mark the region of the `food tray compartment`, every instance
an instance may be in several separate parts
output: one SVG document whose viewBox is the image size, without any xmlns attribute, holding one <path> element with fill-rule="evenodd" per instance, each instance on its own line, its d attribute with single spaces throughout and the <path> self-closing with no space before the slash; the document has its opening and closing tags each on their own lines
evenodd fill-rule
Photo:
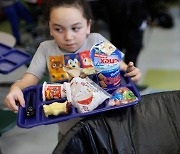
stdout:
<svg viewBox="0 0 180 154">
<path fill-rule="evenodd" d="M 9 71 L 13 69 L 15 68 L 13 67 L 17 64 L 15 63 L 5 59 L 1 59 L 3 60 L 0 60 L 0 72 L 4 74 L 6 74 L 7 70 Z"/>
<path fill-rule="evenodd" d="M 77 109 L 71 105 L 69 107 L 69 113 L 67 114 L 55 116 L 51 115 L 51 116 L 46 117 L 43 110 L 43 105 L 46 104 L 50 104 L 54 102 L 59 102 L 61 103 L 66 101 L 66 98 L 59 99 L 47 101 L 43 101 L 42 98 L 42 84 L 41 84 L 34 86 L 28 87 L 23 90 L 24 95 L 26 104 L 26 107 L 24 108 L 20 106 L 19 108 L 17 124 L 20 127 L 25 128 L 29 128 L 40 125 L 44 125 L 56 123 L 68 120 L 73 118 L 80 117 L 84 117 L 97 114 L 106 111 L 114 109 L 117 109 L 130 106 L 137 104 L 140 100 L 140 95 L 132 81 L 128 78 L 123 78 L 124 72 L 121 72 L 121 82 L 119 86 L 108 90 L 111 94 L 112 93 L 119 87 L 126 87 L 130 89 L 135 95 L 138 98 L 137 101 L 132 102 L 127 104 L 123 104 L 119 106 L 109 106 L 108 101 L 109 100 L 105 100 L 101 105 L 100 104 L 97 108 L 90 112 L 82 113 L 78 113 Z M 32 107 L 35 107 L 36 113 L 35 115 L 31 117 L 27 117 L 26 114 L 27 104 L 29 100 L 28 95 L 29 97 L 29 93 L 33 93 L 34 95 L 33 100 L 34 98 L 33 104 L 34 106 Z M 91 79 L 95 79 L 94 77 Z"/>
<path fill-rule="evenodd" d="M 36 86 L 28 87 L 24 92 L 23 90 L 25 102 L 25 108 L 20 107 L 22 108 L 21 109 L 19 113 L 18 113 L 21 118 L 18 119 L 20 124 L 22 125 L 26 125 L 30 127 L 33 126 L 39 125 L 39 122 L 41 118 L 40 115 L 39 109 L 38 109 L 41 102 L 40 100 L 39 102 L 37 98 L 39 98 L 41 86 L 39 85 Z M 35 115 L 32 117 L 30 117 L 26 116 L 26 112 L 29 101 L 30 100 L 29 95 L 30 93 L 33 94 L 33 100 L 32 105 L 35 110 Z"/>
<path fill-rule="evenodd" d="M 10 50 L 11 50 L 11 47 L 8 46 L 1 43 L 0 44 L 0 59 L 1 57 L 1 56 L 5 54 Z"/>
<path fill-rule="evenodd" d="M 5 74 L 7 74 L 11 72 L 19 67 L 24 64 L 30 61 L 31 59 L 31 55 L 27 53 L 20 50 L 18 50 L 14 48 L 9 47 L 0 43 L 0 73 Z"/>
<path fill-rule="evenodd" d="M 63 121 L 65 121 L 71 119 L 74 115 L 75 110 L 74 112 L 75 107 L 74 109 L 70 103 L 69 106 L 69 110 L 67 114 L 62 114 L 57 116 L 49 115 L 50 116 L 46 117 L 43 110 L 43 106 L 45 104 L 49 105 L 48 104 L 54 103 L 52 102 L 57 102 L 62 103 L 66 101 L 66 98 L 62 98 L 62 99 L 53 100 L 42 103 L 44 104 L 39 107 L 41 108 L 39 108 L 41 112 L 42 122 L 44 124 L 50 124 L 57 123 L 57 117 L 58 117 L 60 121 L 58 122 Z"/>
</svg>

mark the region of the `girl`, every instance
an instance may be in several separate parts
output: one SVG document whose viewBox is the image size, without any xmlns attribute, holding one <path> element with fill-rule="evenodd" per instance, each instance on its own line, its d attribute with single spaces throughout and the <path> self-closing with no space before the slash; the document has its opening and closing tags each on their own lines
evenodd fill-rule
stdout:
<svg viewBox="0 0 180 154">
<path fill-rule="evenodd" d="M 18 109 L 17 101 L 20 105 L 24 107 L 25 103 L 23 95 L 22 90 L 23 89 L 29 86 L 37 84 L 44 74 L 49 67 L 49 61 L 48 56 L 56 56 L 65 54 L 70 53 L 76 53 L 87 50 L 90 50 L 93 45 L 102 41 L 108 41 L 104 37 L 99 34 L 95 33 L 90 33 L 92 19 L 91 15 L 91 11 L 88 4 L 87 4 L 86 0 L 48 0 L 47 5 L 45 17 L 50 29 L 50 35 L 55 39 L 46 41 L 41 43 L 37 50 L 27 71 L 23 78 L 19 81 L 14 83 L 11 87 L 9 92 L 5 99 L 5 104 L 11 109 L 15 111 L 19 110 Z M 127 65 L 122 61 L 120 65 L 121 69 L 127 72 L 124 76 L 129 76 L 135 82 L 140 80 L 141 74 L 139 69 L 134 66 L 132 62 Z M 80 119 L 77 118 L 60 123 L 60 134 L 63 135 Z"/>
</svg>

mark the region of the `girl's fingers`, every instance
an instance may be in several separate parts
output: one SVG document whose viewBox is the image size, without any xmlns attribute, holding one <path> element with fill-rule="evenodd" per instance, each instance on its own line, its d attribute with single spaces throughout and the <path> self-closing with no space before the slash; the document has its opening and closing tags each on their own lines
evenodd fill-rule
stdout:
<svg viewBox="0 0 180 154">
<path fill-rule="evenodd" d="M 135 68 L 135 67 L 133 62 L 129 62 L 129 64 L 127 66 L 127 72 L 130 72 L 134 70 Z"/>
<path fill-rule="evenodd" d="M 135 82 L 139 81 L 141 78 L 141 73 L 139 69 L 135 67 L 134 68 L 132 71 L 128 72 L 123 76 L 127 77 L 131 77 L 131 79 Z"/>
<path fill-rule="evenodd" d="M 138 82 L 141 78 L 141 74 L 139 74 L 133 77 L 131 77 L 131 80 L 135 82 Z"/>
<path fill-rule="evenodd" d="M 25 107 L 25 101 L 23 95 L 23 93 L 18 99 L 19 104 L 23 107 Z"/>
</svg>

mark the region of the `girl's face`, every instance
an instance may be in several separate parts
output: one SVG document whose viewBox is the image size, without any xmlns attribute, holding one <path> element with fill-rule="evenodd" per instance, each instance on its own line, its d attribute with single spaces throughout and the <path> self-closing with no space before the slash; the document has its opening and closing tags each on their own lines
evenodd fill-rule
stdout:
<svg viewBox="0 0 180 154">
<path fill-rule="evenodd" d="M 56 7 L 58 8 L 53 8 L 50 15 L 49 28 L 50 26 L 50 33 L 53 37 L 60 48 L 68 52 L 74 52 L 78 50 L 84 43 L 86 39 L 87 36 L 90 32 L 91 23 L 86 20 L 83 16 L 81 10 L 74 7 Z"/>
</svg>

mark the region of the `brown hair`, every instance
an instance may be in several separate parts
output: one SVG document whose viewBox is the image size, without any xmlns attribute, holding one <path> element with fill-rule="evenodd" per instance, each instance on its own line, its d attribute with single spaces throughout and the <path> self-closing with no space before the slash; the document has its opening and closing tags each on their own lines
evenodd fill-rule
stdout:
<svg viewBox="0 0 180 154">
<path fill-rule="evenodd" d="M 90 21 L 92 18 L 92 14 L 91 9 L 87 1 L 85 0 L 46 0 L 45 14 L 43 15 L 45 15 L 44 18 L 46 23 L 48 23 L 50 19 L 50 14 L 53 8 L 61 7 L 65 6 L 66 7 L 74 7 L 82 10 L 83 16 L 86 20 L 87 18 L 87 21 Z"/>
</svg>

